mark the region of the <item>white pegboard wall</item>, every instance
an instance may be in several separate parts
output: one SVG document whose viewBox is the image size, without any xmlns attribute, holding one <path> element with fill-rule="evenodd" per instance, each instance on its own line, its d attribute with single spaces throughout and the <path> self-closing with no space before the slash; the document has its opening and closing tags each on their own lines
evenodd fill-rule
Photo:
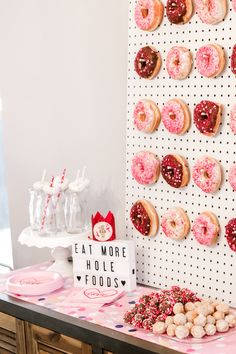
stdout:
<svg viewBox="0 0 236 354">
<path fill-rule="evenodd" d="M 231 251 L 224 236 L 225 232 L 225 226 L 230 219 L 236 216 L 236 196 L 228 182 L 227 177 L 229 168 L 236 160 L 236 138 L 231 131 L 229 125 L 229 115 L 230 109 L 236 102 L 236 78 L 230 70 L 230 57 L 233 46 L 236 42 L 236 33 L 235 28 L 236 14 L 232 9 L 232 4 L 228 2 L 229 10 L 226 19 L 217 25 L 204 25 L 195 13 L 190 21 L 183 25 L 171 25 L 165 15 L 160 27 L 153 32 L 145 32 L 137 28 L 134 19 L 135 0 L 130 0 L 129 15 L 128 74 L 127 160 L 126 183 L 126 225 L 127 237 L 135 239 L 137 243 L 137 274 L 139 283 L 160 288 L 168 287 L 177 284 L 190 288 L 201 296 L 215 298 L 228 302 L 236 307 L 236 283 L 235 279 L 236 261 L 236 253 Z M 196 159 L 203 155 L 208 155 L 217 159 L 223 167 L 224 181 L 218 192 L 212 195 L 206 194 L 196 186 L 191 178 L 188 186 L 180 189 L 174 189 L 165 182 L 162 177 L 151 187 L 138 184 L 131 176 L 131 160 L 135 153 L 142 150 L 153 152 L 161 159 L 168 153 L 178 153 L 187 159 L 191 173 L 193 165 Z M 149 98 L 156 102 L 161 110 L 165 102 L 174 97 L 184 100 L 188 105 L 192 116 L 194 106 L 202 100 L 206 99 L 223 104 L 224 109 L 219 133 L 214 137 L 206 137 L 199 132 L 192 121 L 189 131 L 181 136 L 170 134 L 161 123 L 157 131 L 152 134 L 144 134 L 133 127 L 133 111 L 136 103 L 143 98 Z M 132 204 L 140 198 L 148 199 L 155 207 L 160 221 L 162 216 L 170 207 L 181 206 L 187 213 L 192 224 L 196 216 L 201 212 L 207 210 L 211 211 L 217 215 L 221 228 L 220 235 L 216 246 L 210 247 L 200 245 L 194 238 L 191 232 L 186 239 L 180 242 L 172 241 L 165 236 L 160 227 L 156 237 L 152 238 L 144 237 L 136 231 L 131 222 L 129 215 Z M 217 43 L 224 48 L 227 59 L 226 68 L 220 77 L 212 79 L 201 77 L 194 64 L 189 77 L 181 81 L 170 79 L 167 73 L 165 59 L 170 48 L 177 45 L 189 48 L 195 61 L 196 50 L 203 45 Z M 157 77 L 152 80 L 140 79 L 134 70 L 134 58 L 139 49 L 146 45 L 152 45 L 159 51 L 162 58 L 162 67 Z"/>
</svg>

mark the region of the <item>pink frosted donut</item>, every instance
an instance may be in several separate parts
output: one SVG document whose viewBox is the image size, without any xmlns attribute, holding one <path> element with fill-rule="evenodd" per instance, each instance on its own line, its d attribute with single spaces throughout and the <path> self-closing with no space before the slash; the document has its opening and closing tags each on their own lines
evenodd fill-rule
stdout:
<svg viewBox="0 0 236 354">
<path fill-rule="evenodd" d="M 172 99 L 167 102 L 164 106 L 162 110 L 162 120 L 165 127 L 170 133 L 178 134 L 182 134 L 186 132 L 190 125 L 190 114 L 187 106 L 184 102 L 179 99 Z"/>
<path fill-rule="evenodd" d="M 229 182 L 233 190 L 236 191 L 236 164 L 235 164 L 229 169 L 229 173 L 228 176 Z"/>
<path fill-rule="evenodd" d="M 159 176 L 160 172 L 160 162 L 158 158 L 152 153 L 144 151 L 140 151 L 142 152 L 139 152 L 134 156 L 132 160 L 131 171 L 132 175 L 134 178 L 139 184 L 146 185 L 152 184 L 156 182 Z"/>
<path fill-rule="evenodd" d="M 236 106 L 235 104 L 231 110 L 230 115 L 230 127 L 233 133 L 236 134 Z"/>
<path fill-rule="evenodd" d="M 192 67 L 192 56 L 190 52 L 187 48 L 175 46 L 171 48 L 167 55 L 166 64 L 168 73 L 170 77 L 174 79 L 179 80 L 186 78 L 190 72 Z"/>
<path fill-rule="evenodd" d="M 197 160 L 193 167 L 192 177 L 196 185 L 205 192 L 208 193 L 213 193 L 219 188 L 221 183 L 222 177 L 221 167 L 218 161 L 211 157 L 205 156 L 203 156 Z"/>
<path fill-rule="evenodd" d="M 180 240 L 184 238 L 188 233 L 190 228 L 190 224 L 189 219 L 187 215 L 183 209 L 179 207 L 175 207 L 175 208 L 170 209 L 163 215 L 161 223 L 161 226 L 164 233 L 167 237 L 177 240 Z"/>
<path fill-rule="evenodd" d="M 138 2 L 135 8 L 135 20 L 136 24 L 141 30 L 152 31 L 156 29 L 160 24 L 162 20 L 164 8 L 162 3 L 158 0 L 138 0 Z"/>
<path fill-rule="evenodd" d="M 200 244 L 208 246 L 212 245 L 216 240 L 220 229 L 218 221 L 216 217 L 213 213 L 207 211 L 202 213 L 194 220 L 192 228 L 192 231 L 196 239 Z"/>
<path fill-rule="evenodd" d="M 151 133 L 155 131 L 160 122 L 161 116 L 160 117 L 160 112 L 157 106 L 153 101 L 144 99 L 145 100 L 141 100 L 136 104 L 133 116 L 134 116 L 134 124 L 137 129 L 146 133 Z"/>
<path fill-rule="evenodd" d="M 225 17 L 227 13 L 227 0 L 195 0 L 194 2 L 196 7 L 196 11 L 199 17 L 203 23 L 210 24 L 215 24 L 221 22 Z"/>
<path fill-rule="evenodd" d="M 225 66 L 225 57 L 223 49 L 218 45 L 214 44 L 208 44 L 210 45 L 201 46 L 203 47 L 199 48 L 196 54 L 196 65 L 197 69 L 202 76 L 209 77 L 215 77 L 219 75 L 223 70 Z"/>
</svg>

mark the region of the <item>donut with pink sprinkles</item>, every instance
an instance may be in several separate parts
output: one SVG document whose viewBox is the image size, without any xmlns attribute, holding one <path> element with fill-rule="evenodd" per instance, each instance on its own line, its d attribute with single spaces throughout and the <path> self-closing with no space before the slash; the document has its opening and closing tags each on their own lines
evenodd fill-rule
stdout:
<svg viewBox="0 0 236 354">
<path fill-rule="evenodd" d="M 207 156 L 203 156 L 196 161 L 193 167 L 192 175 L 194 182 L 200 189 L 206 193 L 213 193 L 217 191 L 221 184 L 222 180 L 222 175 L 221 166 L 219 162 L 215 159 L 211 157 Z"/>
<path fill-rule="evenodd" d="M 160 162 L 159 160 L 153 153 L 145 151 L 140 151 L 133 157 L 131 167 L 131 171 L 132 175 L 136 181 L 140 184 L 145 185 L 149 185 L 155 183 L 159 177 L 160 171 Z"/>
<path fill-rule="evenodd" d="M 192 231 L 196 240 L 201 244 L 204 245 L 209 246 L 216 242 L 219 232 L 220 228 L 219 225 L 218 220 L 214 214 L 208 211 L 202 213 L 194 220 L 192 228 Z"/>
</svg>

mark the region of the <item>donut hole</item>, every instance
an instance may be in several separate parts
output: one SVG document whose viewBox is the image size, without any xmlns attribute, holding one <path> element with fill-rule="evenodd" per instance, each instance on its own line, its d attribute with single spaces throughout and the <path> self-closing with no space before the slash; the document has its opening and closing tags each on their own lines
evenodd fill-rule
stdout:
<svg viewBox="0 0 236 354">
<path fill-rule="evenodd" d="M 207 231 L 207 227 L 205 225 L 203 228 L 203 234 L 206 235 Z"/>
<path fill-rule="evenodd" d="M 146 65 L 146 60 L 142 59 L 140 59 L 139 62 L 139 69 L 141 70 L 145 69 Z"/>
<path fill-rule="evenodd" d="M 176 227 L 176 223 L 173 219 L 170 223 L 171 227 L 174 228 Z"/>
<path fill-rule="evenodd" d="M 169 113 L 169 117 L 171 120 L 175 120 L 176 119 L 176 115 L 172 112 Z"/>
<path fill-rule="evenodd" d="M 141 12 L 142 16 L 144 19 L 148 17 L 149 12 L 147 8 L 141 8 Z"/>
<path fill-rule="evenodd" d="M 138 116 L 138 119 L 142 122 L 144 122 L 146 118 L 146 116 L 144 112 L 140 112 Z"/>
<path fill-rule="evenodd" d="M 203 112 L 201 114 L 201 119 L 203 120 L 208 119 L 208 117 L 207 113 Z"/>
<path fill-rule="evenodd" d="M 207 171 L 205 171 L 204 170 L 203 175 L 205 179 L 209 179 L 210 177 Z"/>
<path fill-rule="evenodd" d="M 179 66 L 180 62 L 180 61 L 177 57 L 174 61 L 174 65 L 177 66 Z"/>
</svg>

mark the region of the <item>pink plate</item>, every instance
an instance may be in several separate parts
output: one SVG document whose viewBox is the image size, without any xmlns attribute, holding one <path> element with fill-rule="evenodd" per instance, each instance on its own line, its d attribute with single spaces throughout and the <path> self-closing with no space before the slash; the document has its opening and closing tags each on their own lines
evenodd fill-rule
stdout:
<svg viewBox="0 0 236 354">
<path fill-rule="evenodd" d="M 62 287 L 64 282 L 62 277 L 59 273 L 48 271 L 37 271 L 33 272 L 20 272 L 12 276 L 7 279 L 6 287 L 7 291 L 12 293 L 21 295 L 34 296 L 46 294 L 54 291 Z"/>
</svg>

